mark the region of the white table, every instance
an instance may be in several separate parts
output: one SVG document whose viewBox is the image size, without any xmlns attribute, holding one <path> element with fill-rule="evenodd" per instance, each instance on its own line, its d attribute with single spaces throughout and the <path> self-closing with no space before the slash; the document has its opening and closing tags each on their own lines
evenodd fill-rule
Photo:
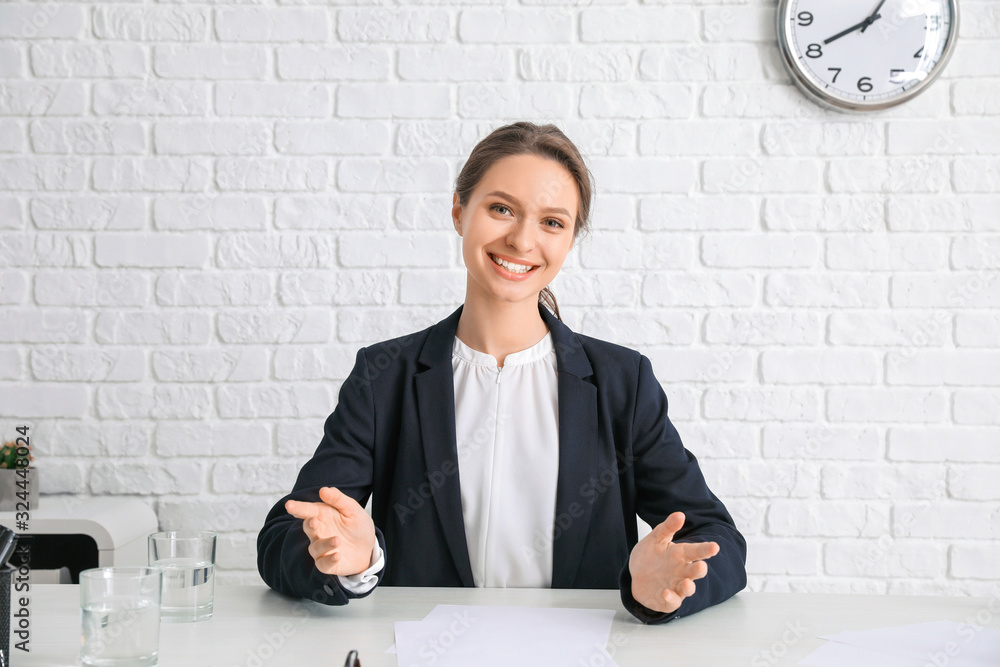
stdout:
<svg viewBox="0 0 1000 667">
<path fill-rule="evenodd" d="M 964 622 L 984 611 L 991 617 L 987 626 L 1000 630 L 1000 599 L 943 597 L 765 593 L 742 593 L 722 604 L 663 625 L 643 626 L 622 609 L 617 590 L 573 590 L 382 588 L 341 608 L 288 599 L 263 586 L 216 586 L 215 615 L 208 621 L 181 624 L 161 623 L 160 665 L 164 667 L 224 667 L 341 666 L 348 649 L 358 649 L 364 667 L 396 666 L 395 656 L 384 652 L 394 642 L 393 620 L 420 620 L 438 604 L 538 606 L 612 609 L 617 611 L 607 649 L 620 666 L 675 665 L 710 667 L 791 665 L 824 642 L 815 635 L 853 629 L 865 629 L 943 619 Z M 31 654 L 14 651 L 13 665 L 69 666 L 79 664 L 80 622 L 78 585 L 41 585 L 33 587 L 31 605 Z M 591 665 L 606 664 L 596 648 Z"/>
</svg>

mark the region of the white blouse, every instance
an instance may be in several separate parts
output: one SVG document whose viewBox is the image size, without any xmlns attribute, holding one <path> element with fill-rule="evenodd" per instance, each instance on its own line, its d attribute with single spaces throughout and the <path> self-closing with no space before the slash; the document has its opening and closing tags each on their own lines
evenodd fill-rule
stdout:
<svg viewBox="0 0 1000 667">
<path fill-rule="evenodd" d="M 507 355 L 501 369 L 493 356 L 473 349 L 456 337 L 452 348 L 458 464 L 464 524 L 475 586 L 495 588 L 517 587 L 546 588 L 551 586 L 553 532 L 559 459 L 557 363 L 551 331 L 537 343 L 524 350 Z M 360 595 L 374 587 L 385 556 L 376 543 L 368 569 L 358 575 L 338 578 L 345 587 Z"/>
<path fill-rule="evenodd" d="M 470 348 L 456 336 L 453 347 L 456 436 L 463 517 L 475 586 L 495 588 L 518 587 L 548 588 L 551 584 L 552 542 L 558 472 L 558 406 L 556 356 L 550 332 L 528 349 L 507 355 L 501 369 L 493 356 Z"/>
</svg>

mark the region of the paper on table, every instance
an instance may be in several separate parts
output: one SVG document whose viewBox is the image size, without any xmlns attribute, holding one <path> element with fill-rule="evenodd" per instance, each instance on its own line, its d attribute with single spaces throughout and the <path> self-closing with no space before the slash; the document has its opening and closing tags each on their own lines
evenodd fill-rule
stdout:
<svg viewBox="0 0 1000 667">
<path fill-rule="evenodd" d="M 949 621 L 934 621 L 923 623 L 861 631 L 847 631 L 820 637 L 831 642 L 798 663 L 811 667 L 821 667 L 871 665 L 879 667 L 924 667 L 928 665 L 947 665 L 951 667 L 995 667 L 1000 664 L 1000 631 Z"/>
<path fill-rule="evenodd" d="M 902 656 L 890 654 L 880 651 L 829 641 L 795 664 L 807 667 L 927 667 L 925 662 Z"/>
<path fill-rule="evenodd" d="M 942 620 L 866 631 L 849 631 L 823 637 L 831 640 L 856 646 L 891 652 L 932 664 L 945 663 L 950 667 L 995 667 L 1000 664 L 1000 632 L 994 630 L 951 621 Z"/>
<path fill-rule="evenodd" d="M 422 621 L 403 621 L 395 623 L 397 663 L 400 667 L 432 664 L 438 667 L 477 665 L 483 667 L 501 666 L 508 667 L 512 664 L 544 664 L 548 666 L 589 664 L 594 656 L 602 656 L 602 664 L 614 667 L 615 663 L 605 649 L 615 612 L 611 610 L 444 605 L 438 605 Z"/>
</svg>

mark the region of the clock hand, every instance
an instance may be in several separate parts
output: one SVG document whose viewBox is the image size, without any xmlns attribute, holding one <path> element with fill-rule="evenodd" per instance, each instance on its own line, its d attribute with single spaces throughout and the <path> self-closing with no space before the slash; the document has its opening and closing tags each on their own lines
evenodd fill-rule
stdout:
<svg viewBox="0 0 1000 667">
<path fill-rule="evenodd" d="M 872 13 L 865 21 L 866 25 L 860 29 L 862 33 L 876 20 L 881 17 L 879 10 L 885 2 L 885 0 L 881 0 Z"/>
<path fill-rule="evenodd" d="M 853 32 L 860 29 L 862 33 L 876 20 L 882 17 L 878 12 L 886 0 L 880 0 L 880 1 L 871 15 L 867 17 L 861 22 L 823 41 L 823 43 L 828 44 L 833 41 Z"/>
<path fill-rule="evenodd" d="M 824 40 L 823 44 L 828 44 L 833 41 L 838 39 L 859 29 L 863 29 L 869 25 L 867 17 L 865 20 L 833 36 Z"/>
</svg>

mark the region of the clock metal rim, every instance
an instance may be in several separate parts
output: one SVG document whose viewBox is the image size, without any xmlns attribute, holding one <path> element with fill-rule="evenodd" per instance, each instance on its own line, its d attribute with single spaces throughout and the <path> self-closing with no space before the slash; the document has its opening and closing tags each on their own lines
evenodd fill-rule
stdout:
<svg viewBox="0 0 1000 667">
<path fill-rule="evenodd" d="M 863 102 L 844 100 L 831 94 L 823 88 L 815 84 L 801 69 L 793 51 L 790 33 L 791 25 L 787 14 L 791 0 L 780 0 L 776 13 L 778 44 L 782 60 L 794 83 L 808 98 L 826 108 L 838 111 L 857 112 L 881 111 L 895 106 L 914 98 L 925 90 L 940 75 L 950 58 L 957 42 L 959 26 L 959 9 L 957 0 L 946 0 L 951 13 L 951 19 L 945 45 L 940 58 L 934 65 L 925 79 L 906 90 L 898 93 L 889 98 L 870 102 Z"/>
</svg>

